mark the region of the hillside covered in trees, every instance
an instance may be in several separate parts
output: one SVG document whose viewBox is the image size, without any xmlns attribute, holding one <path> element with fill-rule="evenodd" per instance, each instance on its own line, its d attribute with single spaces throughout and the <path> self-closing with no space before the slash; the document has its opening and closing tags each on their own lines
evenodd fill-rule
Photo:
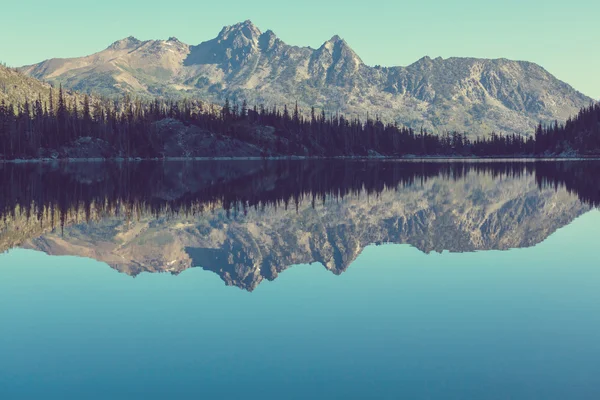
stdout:
<svg viewBox="0 0 600 400">
<path fill-rule="evenodd" d="M 31 102 L 33 99 L 41 98 L 43 102 L 48 102 L 52 87 L 50 84 L 28 76 L 13 68 L 0 64 L 0 101 L 4 101 L 8 105 L 13 104 L 16 109 L 20 103 L 22 106 L 27 100 Z M 81 107 L 83 99 L 77 92 L 69 90 L 63 90 L 64 100 L 69 104 L 75 102 Z M 54 102 L 58 102 L 58 91 L 54 90 L 53 93 Z"/>
<path fill-rule="evenodd" d="M 279 156 L 326 157 L 348 156 L 374 157 L 438 156 L 512 157 L 535 156 L 600 156 L 600 105 L 591 105 L 563 124 L 539 125 L 534 135 L 497 135 L 477 136 L 459 132 L 449 132 L 443 135 L 434 135 L 422 129 L 417 131 L 395 124 L 385 123 L 378 118 L 350 119 L 341 114 L 328 114 L 324 111 L 302 110 L 297 106 L 269 107 L 226 102 L 222 107 L 197 100 L 174 100 L 156 99 L 152 101 L 132 99 L 127 95 L 120 99 L 102 99 L 54 89 L 39 82 L 38 92 L 36 96 L 29 92 L 0 98 L 0 159 L 73 158 L 118 158 L 207 157 L 256 157 Z M 3 68 L 3 72 L 21 76 L 18 72 Z"/>
</svg>

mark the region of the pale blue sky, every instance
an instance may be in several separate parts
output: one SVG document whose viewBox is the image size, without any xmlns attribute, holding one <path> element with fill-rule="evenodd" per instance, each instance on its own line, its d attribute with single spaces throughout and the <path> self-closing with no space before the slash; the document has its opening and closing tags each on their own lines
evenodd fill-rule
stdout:
<svg viewBox="0 0 600 400">
<path fill-rule="evenodd" d="M 109 0 L 88 3 L 77 0 L 31 0 L 6 2 L 2 7 L 3 22 L 0 26 L 0 60 L 16 67 L 54 57 L 68 57 L 86 55 L 104 48 L 114 41 L 130 35 L 143 39 L 165 39 L 172 35 L 189 44 L 196 44 L 214 37 L 223 26 L 250 19 L 263 31 L 271 29 L 288 44 L 317 47 L 336 33 L 345 38 L 368 65 L 407 65 L 426 55 L 433 57 L 467 56 L 495 58 L 500 57 L 537 62 L 558 77 L 589 96 L 600 99 L 600 64 L 598 16 L 600 12 L 600 2 L 596 0 L 507 0 L 496 2 L 476 0 L 442 1 L 438 0 L 374 2 L 305 0 L 290 3 L 272 0 L 229 0 L 225 2 L 189 0 L 167 2 L 152 0 L 145 1 Z"/>
</svg>

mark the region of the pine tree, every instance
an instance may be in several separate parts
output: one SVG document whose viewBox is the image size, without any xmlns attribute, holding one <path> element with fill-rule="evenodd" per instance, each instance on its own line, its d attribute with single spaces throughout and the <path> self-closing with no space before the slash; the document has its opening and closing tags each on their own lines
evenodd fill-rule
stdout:
<svg viewBox="0 0 600 400">
<path fill-rule="evenodd" d="M 58 103 L 56 112 L 57 128 L 57 137 L 60 144 L 64 144 L 70 140 L 67 127 L 68 113 L 64 97 L 63 88 L 62 90 L 62 83 L 59 87 L 59 92 Z"/>
</svg>

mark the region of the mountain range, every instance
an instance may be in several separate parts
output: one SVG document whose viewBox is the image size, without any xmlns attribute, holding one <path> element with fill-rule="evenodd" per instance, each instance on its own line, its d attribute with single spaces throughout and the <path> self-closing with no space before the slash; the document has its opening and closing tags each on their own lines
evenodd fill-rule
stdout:
<svg viewBox="0 0 600 400">
<path fill-rule="evenodd" d="M 467 252 L 529 247 L 541 242 L 558 229 L 591 209 L 564 189 L 547 188 L 540 192 L 533 177 L 512 180 L 494 181 L 483 175 L 472 174 L 459 183 L 436 178 L 421 187 L 406 188 L 400 191 L 386 190 L 370 201 L 355 196 L 312 206 L 309 201 L 300 205 L 297 211 L 273 208 L 262 211 L 251 210 L 245 215 L 229 219 L 222 209 L 196 217 L 158 218 L 148 216 L 135 221 L 128 221 L 121 218 L 106 218 L 90 224 L 81 223 L 65 228 L 64 232 L 51 233 L 23 242 L 22 247 L 45 252 L 50 255 L 73 255 L 92 258 L 107 264 L 118 271 L 134 276 L 144 272 L 167 272 L 177 274 L 189 268 L 199 267 L 217 274 L 228 285 L 252 291 L 263 281 L 276 279 L 279 273 L 294 265 L 318 262 L 337 275 L 345 272 L 367 246 L 382 243 L 409 244 L 426 253 L 437 251 Z"/>
<path fill-rule="evenodd" d="M 594 101 L 552 75 L 539 65 L 530 62 L 501 59 L 454 58 L 445 59 L 425 57 L 406 67 L 367 66 L 345 40 L 336 35 L 316 49 L 287 45 L 270 30 L 263 33 L 250 21 L 222 28 L 216 38 L 194 45 L 185 44 L 173 36 L 167 40 L 140 40 L 130 37 L 115 42 L 102 51 L 85 57 L 47 60 L 19 70 L 36 78 L 76 90 L 106 95 L 134 94 L 141 96 L 195 97 L 214 102 L 222 102 L 227 98 L 239 102 L 245 100 L 250 104 L 289 106 L 297 103 L 307 115 L 310 107 L 366 119 L 367 114 L 415 128 L 424 128 L 439 133 L 449 130 L 465 131 L 472 135 L 485 135 L 492 132 L 530 135 L 538 122 L 563 121 Z"/>
<path fill-rule="evenodd" d="M 585 174 L 582 164 L 480 164 L 328 162 L 324 163 L 244 161 L 192 163 L 143 163 L 132 165 L 95 166 L 88 163 L 57 164 L 50 169 L 32 165 L 6 165 L 0 176 L 13 186 L 3 185 L 0 206 L 0 252 L 17 246 L 45 252 L 50 255 L 72 255 L 96 259 L 123 273 L 134 276 L 144 272 L 166 272 L 177 274 L 189 268 L 200 267 L 218 274 L 226 284 L 253 291 L 263 280 L 272 280 L 292 265 L 318 262 L 335 274 L 342 274 L 368 245 L 385 243 L 408 244 L 424 252 L 501 250 L 534 246 L 593 207 L 576 188 L 594 187 L 584 178 L 572 188 L 559 183 L 554 178 Z"/>
</svg>

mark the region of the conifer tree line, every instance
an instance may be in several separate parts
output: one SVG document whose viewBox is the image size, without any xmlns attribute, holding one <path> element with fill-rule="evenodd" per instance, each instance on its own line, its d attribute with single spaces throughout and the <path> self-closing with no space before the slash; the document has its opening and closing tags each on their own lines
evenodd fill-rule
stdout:
<svg viewBox="0 0 600 400">
<path fill-rule="evenodd" d="M 329 201 L 336 202 L 346 197 L 377 197 L 384 191 L 401 191 L 407 188 L 420 187 L 430 181 L 462 181 L 471 174 L 486 175 L 494 179 L 508 179 L 517 180 L 534 177 L 539 189 L 563 187 L 589 206 L 600 207 L 600 162 L 585 160 L 554 162 L 535 161 L 531 162 L 409 162 L 405 163 L 347 160 L 246 160 L 235 162 L 171 162 L 176 168 L 165 168 L 163 163 L 144 161 L 138 163 L 118 162 L 101 163 L 91 169 L 82 163 L 56 165 L 48 168 L 33 163 L 0 165 L 0 225 L 20 215 L 38 221 L 42 225 L 61 226 L 70 220 L 76 223 L 90 220 L 95 216 L 120 216 L 133 219 L 145 215 L 152 215 L 158 218 L 174 215 L 194 215 L 223 208 L 229 216 L 243 215 L 252 209 L 264 211 L 269 208 L 298 209 L 300 204 L 325 204 Z M 172 197 L 163 195 L 167 191 L 181 195 Z"/>
<path fill-rule="evenodd" d="M 267 156 L 366 156 L 379 154 L 385 156 L 548 156 L 564 154 L 579 155 L 600 155 L 600 104 L 590 105 L 563 125 L 556 123 L 550 126 L 539 125 L 532 136 L 490 134 L 489 136 L 472 138 L 461 132 L 450 132 L 440 135 L 384 122 L 368 117 L 363 121 L 336 113 L 327 115 L 324 110 L 317 112 L 314 107 L 306 114 L 296 105 L 290 110 L 286 104 L 282 107 L 248 106 L 245 102 L 232 104 L 228 99 L 222 107 L 197 100 L 133 99 L 127 95 L 118 100 L 93 98 L 83 94 L 83 101 L 67 101 L 60 86 L 57 97 L 52 94 L 46 100 L 40 95 L 37 99 L 19 104 L 0 103 L 0 159 L 35 158 L 48 153 L 43 150 L 59 150 L 65 146 L 76 146 L 81 138 L 89 138 L 107 143 L 106 157 L 135 157 L 148 158 L 161 157 L 167 137 L 155 123 L 168 118 L 179 121 L 188 126 L 196 126 L 207 132 L 255 145 Z"/>
</svg>

